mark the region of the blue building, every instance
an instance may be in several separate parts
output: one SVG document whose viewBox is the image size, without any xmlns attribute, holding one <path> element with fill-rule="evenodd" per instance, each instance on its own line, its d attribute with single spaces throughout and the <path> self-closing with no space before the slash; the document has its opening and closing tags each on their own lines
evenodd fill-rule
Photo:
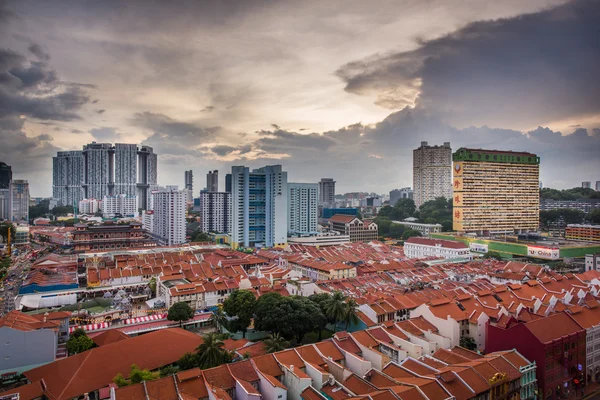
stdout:
<svg viewBox="0 0 600 400">
<path fill-rule="evenodd" d="M 322 218 L 324 219 L 328 219 L 337 214 L 348 215 L 353 216 L 357 216 L 358 212 L 358 208 L 324 208 L 322 212 Z"/>
</svg>

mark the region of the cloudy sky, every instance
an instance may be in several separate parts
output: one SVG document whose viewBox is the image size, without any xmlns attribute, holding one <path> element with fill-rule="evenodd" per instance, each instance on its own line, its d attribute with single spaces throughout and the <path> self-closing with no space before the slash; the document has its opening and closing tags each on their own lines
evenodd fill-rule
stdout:
<svg viewBox="0 0 600 400">
<path fill-rule="evenodd" d="M 289 173 L 289 181 L 316 182 L 322 177 L 336 178 L 339 192 L 364 190 L 383 193 L 398 187 L 412 186 L 412 151 L 422 140 L 434 145 L 449 140 L 455 149 L 462 146 L 537 152 L 542 157 L 541 178 L 545 187 L 568 188 L 600 177 L 600 0 L 308 0 L 122 1 L 100 0 L 0 0 L 0 160 L 12 165 L 15 178 L 29 179 L 33 196 L 51 196 L 51 158 L 58 150 L 77 149 L 92 141 L 151 144 L 159 155 L 159 184 L 183 184 L 183 170 L 194 169 L 196 191 L 204 187 L 206 170 L 219 169 L 223 175 L 231 165 L 257 166 L 281 163 Z"/>
</svg>

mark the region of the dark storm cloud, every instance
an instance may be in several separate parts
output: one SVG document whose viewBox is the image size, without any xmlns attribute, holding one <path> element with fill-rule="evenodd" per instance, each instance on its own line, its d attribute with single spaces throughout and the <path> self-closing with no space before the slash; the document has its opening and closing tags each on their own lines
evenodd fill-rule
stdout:
<svg viewBox="0 0 600 400">
<path fill-rule="evenodd" d="M 50 60 L 50 55 L 38 44 L 34 43 L 29 46 L 28 49 L 31 53 L 35 55 L 40 61 L 46 61 L 46 62 Z"/>
<path fill-rule="evenodd" d="M 278 125 L 272 124 L 275 130 L 271 131 L 259 131 L 258 134 L 262 137 L 255 142 L 258 147 L 268 152 L 281 153 L 291 148 L 320 149 L 326 150 L 336 142 L 327 135 L 317 133 L 301 134 L 281 129 Z"/>
<path fill-rule="evenodd" d="M 21 54 L 9 49 L 0 49 L 0 118 L 16 115 L 23 115 L 44 120 L 68 121 L 80 118 L 77 113 L 89 100 L 87 93 L 80 86 L 66 85 L 59 80 L 55 71 L 51 69 L 45 61 L 31 61 Z"/>
<path fill-rule="evenodd" d="M 524 126 L 571 117 L 595 114 L 600 110 L 600 80 L 597 75 L 600 64 L 600 3 L 596 0 L 576 0 L 550 10 L 506 19 L 476 22 L 440 38 L 422 42 L 416 50 L 375 56 L 344 65 L 336 72 L 346 83 L 346 91 L 358 94 L 376 94 L 379 104 L 391 108 L 400 108 L 411 103 L 411 96 L 418 93 L 417 105 L 444 116 L 445 120 L 462 124 L 485 123 L 497 125 Z"/>
<path fill-rule="evenodd" d="M 100 114 L 106 113 L 104 112 L 107 110 L 103 109 L 98 109 L 94 111 L 97 113 Z"/>
</svg>

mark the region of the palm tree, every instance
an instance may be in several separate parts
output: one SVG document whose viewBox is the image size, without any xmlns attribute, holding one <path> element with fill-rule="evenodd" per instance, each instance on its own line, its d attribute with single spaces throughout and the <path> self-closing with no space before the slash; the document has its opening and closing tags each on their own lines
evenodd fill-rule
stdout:
<svg viewBox="0 0 600 400">
<path fill-rule="evenodd" d="M 331 297 L 328 301 L 325 307 L 326 317 L 335 322 L 336 326 L 335 330 L 337 331 L 337 321 L 345 321 L 346 309 L 346 298 L 341 291 L 335 291 Z"/>
<path fill-rule="evenodd" d="M 229 354 L 224 347 L 224 343 L 215 332 L 203 335 L 203 343 L 197 348 L 198 360 L 200 368 L 205 369 L 215 367 L 228 362 L 230 358 Z"/>
<path fill-rule="evenodd" d="M 269 335 L 269 336 L 264 342 L 266 346 L 267 353 L 271 353 L 284 350 L 289 347 L 290 343 L 283 337 L 278 333 L 274 333 Z"/>
<path fill-rule="evenodd" d="M 355 325 L 359 323 L 360 319 L 358 315 L 358 303 L 353 299 L 351 298 L 347 300 L 346 305 L 346 313 L 345 317 L 346 329 L 347 330 L 349 325 Z"/>
<path fill-rule="evenodd" d="M 228 329 L 228 321 L 225 314 L 220 306 L 217 310 L 213 311 L 213 315 L 211 317 L 211 321 L 214 323 L 216 328 L 220 331 L 224 329 Z"/>
</svg>

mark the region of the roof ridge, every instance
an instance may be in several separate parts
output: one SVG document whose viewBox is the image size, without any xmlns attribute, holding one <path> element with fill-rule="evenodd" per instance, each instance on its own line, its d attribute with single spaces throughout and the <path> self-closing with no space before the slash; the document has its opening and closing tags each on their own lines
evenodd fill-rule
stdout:
<svg viewBox="0 0 600 400">
<path fill-rule="evenodd" d="M 86 357 L 81 361 L 83 362 L 78 363 L 78 367 L 71 377 L 67 383 L 64 387 L 62 392 L 60 394 L 61 399 L 63 397 L 62 396 L 67 389 L 68 387 L 69 389 L 70 384 L 81 369 L 84 364 L 90 355 L 95 349 L 91 349 L 88 351 L 84 353 L 88 353 L 84 356 Z M 68 357 L 64 359 L 65 360 L 69 359 L 68 358 Z"/>
</svg>

